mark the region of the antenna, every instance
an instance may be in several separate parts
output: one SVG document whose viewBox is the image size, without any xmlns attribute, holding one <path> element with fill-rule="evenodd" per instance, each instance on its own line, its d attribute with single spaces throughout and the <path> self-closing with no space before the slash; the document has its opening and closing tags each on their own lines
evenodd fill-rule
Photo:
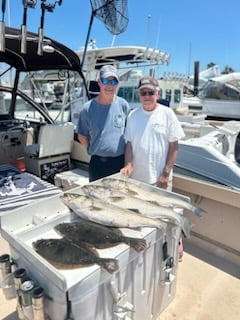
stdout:
<svg viewBox="0 0 240 320">
<path fill-rule="evenodd" d="M 150 25 L 151 15 L 149 14 L 147 18 L 147 24 L 146 39 L 146 47 L 150 46 L 149 45 L 149 33 Z"/>
<path fill-rule="evenodd" d="M 160 16 L 158 27 L 156 41 L 155 47 L 157 50 L 159 43 L 160 34 L 161 20 L 162 20 Z"/>
<path fill-rule="evenodd" d="M 190 72 L 191 58 L 191 48 L 192 50 L 191 45 L 191 41 L 189 44 L 189 50 L 188 65 L 188 79 L 190 76 Z"/>
</svg>

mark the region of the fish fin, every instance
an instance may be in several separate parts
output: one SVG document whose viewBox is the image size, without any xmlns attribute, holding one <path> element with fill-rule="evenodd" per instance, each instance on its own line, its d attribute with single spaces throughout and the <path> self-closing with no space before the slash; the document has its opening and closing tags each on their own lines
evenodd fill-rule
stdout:
<svg viewBox="0 0 240 320">
<path fill-rule="evenodd" d="M 159 202 L 158 202 L 154 200 L 146 200 L 146 202 L 150 203 L 150 204 L 159 206 Z"/>
<path fill-rule="evenodd" d="M 129 244 L 130 247 L 134 249 L 138 252 L 143 251 L 147 248 L 147 244 L 145 239 L 128 238 L 127 237 L 127 242 L 125 243 Z"/>
<path fill-rule="evenodd" d="M 94 246 L 98 249 L 105 249 L 109 248 L 114 247 L 121 243 L 120 241 L 117 243 L 107 243 L 109 244 L 105 243 L 99 244 L 94 244 Z"/>
<path fill-rule="evenodd" d="M 192 227 L 193 227 L 193 224 L 191 223 L 187 217 L 183 216 L 182 219 L 183 219 L 182 228 L 182 232 L 185 238 L 190 239 L 191 237 L 190 235 Z"/>
<path fill-rule="evenodd" d="M 140 210 L 136 208 L 126 208 L 129 210 L 135 213 L 140 214 L 141 214 Z"/>
<path fill-rule="evenodd" d="M 117 259 L 103 258 L 101 259 L 101 263 L 100 265 L 107 271 L 111 274 L 119 270 L 119 266 L 118 261 Z"/>
<path fill-rule="evenodd" d="M 115 202 L 116 202 L 120 201 L 124 199 L 124 197 L 118 196 L 111 196 L 110 199 L 110 201 Z"/>
<path fill-rule="evenodd" d="M 92 210 L 100 211 L 105 210 L 103 208 L 95 206 L 94 204 L 92 207 Z"/>
<path fill-rule="evenodd" d="M 198 207 L 192 206 L 192 211 L 196 216 L 200 218 L 204 216 L 207 212 L 204 210 Z"/>
<path fill-rule="evenodd" d="M 136 192 L 130 189 L 129 190 L 128 188 L 126 193 L 131 196 L 137 196 L 140 195 Z"/>
<path fill-rule="evenodd" d="M 56 268 L 62 270 L 68 270 L 75 269 L 83 267 L 86 267 L 86 265 L 82 264 L 66 264 L 53 261 L 48 260 L 49 263 L 51 264 Z M 90 265 L 91 264 L 87 265 L 90 266 Z M 92 264 L 93 266 L 93 263 Z"/>
</svg>

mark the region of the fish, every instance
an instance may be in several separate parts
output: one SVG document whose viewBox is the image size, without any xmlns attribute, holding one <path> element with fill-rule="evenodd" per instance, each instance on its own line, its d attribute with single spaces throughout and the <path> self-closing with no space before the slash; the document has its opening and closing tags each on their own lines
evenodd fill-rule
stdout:
<svg viewBox="0 0 240 320">
<path fill-rule="evenodd" d="M 57 224 L 54 228 L 56 232 L 63 236 L 70 241 L 78 245 L 78 243 L 85 242 L 91 244 L 98 249 L 107 248 L 111 247 L 120 243 L 125 243 L 127 244 L 138 252 L 145 250 L 147 246 L 145 239 L 139 238 L 135 238 L 124 236 L 121 231 L 117 228 L 108 227 L 89 221 L 85 221 L 83 220 L 81 221 Z"/>
<path fill-rule="evenodd" d="M 111 274 L 120 269 L 119 267 L 117 259 L 105 258 L 100 258 L 95 251 L 90 249 L 86 244 L 81 245 L 77 245 L 63 238 L 59 239 L 55 238 L 50 238 L 48 239 L 39 239 L 32 243 L 33 247 L 39 255 L 40 255 L 54 266 L 59 269 L 73 269 L 90 266 L 96 264 L 102 267 Z"/>
<path fill-rule="evenodd" d="M 131 228 L 136 229 L 144 227 L 155 227 L 159 229 L 166 229 L 166 223 L 159 220 L 153 219 L 146 217 L 140 215 L 129 210 L 120 208 L 116 206 L 94 199 L 86 195 L 77 194 L 69 192 L 65 192 L 63 196 L 60 197 L 65 205 L 69 207 L 72 211 L 83 219 L 91 221 L 97 223 L 112 227 L 127 228 Z"/>
<path fill-rule="evenodd" d="M 189 202 L 185 200 L 180 196 L 171 192 L 166 191 L 156 187 L 152 187 L 151 192 L 143 182 L 140 186 L 139 182 L 134 182 L 134 180 L 129 178 L 123 180 L 115 178 L 103 178 L 101 181 L 102 184 L 114 190 L 119 190 L 124 193 L 130 195 L 156 203 L 162 206 L 174 208 L 181 208 L 189 210 L 199 218 L 203 217 L 206 211 L 201 208 L 195 206 Z"/>
<path fill-rule="evenodd" d="M 181 226 L 183 233 L 185 237 L 190 239 L 190 235 L 191 229 L 193 225 L 188 218 L 183 215 L 178 213 L 171 208 L 159 206 L 157 203 L 131 196 L 128 196 L 120 191 L 110 189 L 105 186 L 96 184 L 90 184 L 82 187 L 83 192 L 89 195 L 98 199 L 102 199 L 122 208 L 132 210 L 150 218 L 161 219 L 167 221 L 175 222 L 177 225 Z"/>
</svg>

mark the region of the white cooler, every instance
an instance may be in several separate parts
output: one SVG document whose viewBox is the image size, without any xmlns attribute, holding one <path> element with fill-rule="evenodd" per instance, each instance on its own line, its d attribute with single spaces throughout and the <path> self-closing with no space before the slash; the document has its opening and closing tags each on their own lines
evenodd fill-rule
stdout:
<svg viewBox="0 0 240 320">
<path fill-rule="evenodd" d="M 120 244 L 111 248 L 98 250 L 99 257 L 116 258 L 119 262 L 119 270 L 112 275 L 96 264 L 88 267 L 69 270 L 58 270 L 36 253 L 32 247 L 32 242 L 41 238 L 59 237 L 52 227 L 60 223 L 80 219 L 64 205 L 59 194 L 24 207 L 13 210 L 1 217 L 2 236 L 10 244 L 11 256 L 16 263 L 18 268 L 25 268 L 29 277 L 44 289 L 46 295 L 45 304 L 45 311 L 52 320 L 63 320 L 72 318 L 78 320 L 108 320 L 112 319 L 137 320 L 151 320 L 156 319 L 164 308 L 173 300 L 175 295 L 178 263 L 178 243 L 181 233 L 180 227 L 173 227 L 167 224 L 165 230 L 158 230 L 154 228 L 143 228 L 139 231 L 123 228 L 122 232 L 126 235 L 146 238 L 148 246 L 145 251 L 138 253 L 126 244 Z"/>
</svg>

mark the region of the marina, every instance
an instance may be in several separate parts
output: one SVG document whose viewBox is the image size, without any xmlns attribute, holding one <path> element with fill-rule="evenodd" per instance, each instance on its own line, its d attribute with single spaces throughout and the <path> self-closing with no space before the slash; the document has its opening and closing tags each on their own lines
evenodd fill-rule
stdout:
<svg viewBox="0 0 240 320">
<path fill-rule="evenodd" d="M 137 83 L 144 72 L 154 75 L 155 68 L 170 63 L 170 54 L 164 51 L 142 46 L 120 46 L 105 48 L 89 48 L 75 52 L 64 45 L 46 36 L 42 39 L 37 33 L 26 32 L 27 53 L 22 43 L 24 30 L 5 27 L 4 44 L 1 48 L 0 62 L 2 68 L 0 88 L 0 177 L 1 181 L 0 198 L 0 256 L 10 255 L 14 268 L 26 269 L 29 279 L 44 290 L 45 296 L 44 310 L 46 319 L 55 320 L 79 319 L 84 320 L 203 320 L 238 320 L 240 316 L 240 303 L 238 297 L 240 290 L 240 248 L 238 239 L 240 220 L 240 168 L 240 126 L 237 111 L 231 119 L 208 119 L 200 102 L 199 112 L 182 114 L 180 110 L 185 79 L 174 88 L 172 80 L 170 88 L 158 79 L 162 90 L 162 98 L 170 103 L 169 89 L 175 98 L 169 106 L 175 109 L 186 135 L 179 143 L 179 156 L 173 171 L 173 193 L 117 175 L 109 179 L 116 179 L 118 188 L 122 183 L 126 187 L 132 183 L 136 190 L 140 190 L 134 202 L 129 195 L 115 194 L 124 197 L 121 208 L 108 198 L 96 199 L 85 191 L 96 185 L 105 186 L 103 180 L 89 183 L 88 174 L 89 156 L 76 138 L 76 126 L 80 110 L 85 102 L 100 92 L 97 83 L 100 66 L 110 63 L 118 68 L 121 81 L 118 94 L 133 103 L 132 108 L 137 108 Z M 61 239 L 55 228 L 62 223 L 72 223 L 98 219 L 101 210 L 100 223 L 109 227 L 109 210 L 132 219 L 132 228 L 123 220 L 114 221 L 126 237 L 141 238 L 148 247 L 138 252 L 125 242 L 106 249 L 97 249 L 97 263 L 79 268 L 77 260 L 69 260 L 74 267 L 70 270 L 66 267 L 64 257 L 59 261 L 65 268 L 58 268 L 38 253 L 33 244 L 43 239 Z M 9 297 L 16 288 L 16 283 L 1 282 L 0 295 L 0 319 L 13 320 L 21 319 L 40 320 L 33 316 L 34 307 L 29 300 L 20 299 L 18 293 Z M 162 221 L 148 217 L 152 224 L 138 228 L 142 221 L 141 210 L 149 214 L 151 210 L 150 194 L 168 199 L 167 204 L 177 214 L 181 211 L 191 226 L 190 237 L 184 238 L 184 253 L 182 262 L 178 258 L 178 243 L 184 228 L 173 215 Z M 118 265 L 118 269 L 111 270 L 102 266 L 100 259 L 113 259 Z M 71 206 L 62 197 L 74 193 L 75 204 Z M 11 84 L 2 80 L 10 72 L 14 80 Z M 205 213 L 201 218 L 193 214 L 191 207 Z M 179 209 L 179 205 L 173 205 L 174 201 L 186 205 Z M 216 79 L 211 76 L 203 87 Z M 137 201 L 137 197 L 146 202 L 146 206 Z M 114 195 L 111 185 L 105 185 Z M 188 101 L 187 109 L 194 103 Z M 80 198 L 82 207 L 77 205 Z"/>
</svg>

